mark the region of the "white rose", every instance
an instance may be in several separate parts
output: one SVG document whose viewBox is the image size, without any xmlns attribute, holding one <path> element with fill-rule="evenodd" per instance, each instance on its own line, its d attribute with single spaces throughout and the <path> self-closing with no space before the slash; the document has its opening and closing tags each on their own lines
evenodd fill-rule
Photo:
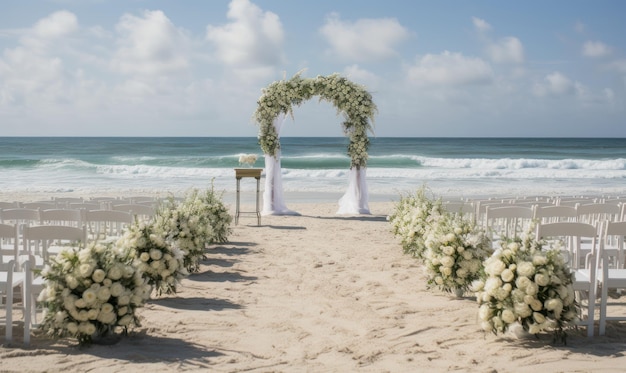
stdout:
<svg viewBox="0 0 626 373">
<path fill-rule="evenodd" d="M 109 288 L 102 286 L 97 292 L 97 297 L 101 302 L 105 302 L 108 301 L 111 296 L 111 293 Z"/>
<path fill-rule="evenodd" d="M 501 317 L 503 321 L 507 324 L 511 324 L 515 322 L 516 318 L 515 314 L 510 310 L 508 309 L 506 309 L 502 311 Z"/>
<path fill-rule="evenodd" d="M 539 286 L 546 286 L 549 284 L 550 280 L 549 276 L 544 275 L 546 274 L 539 273 L 535 275 L 534 279 L 535 283 Z"/>
<path fill-rule="evenodd" d="M 529 278 L 533 276 L 535 272 L 535 268 L 532 263 L 528 262 L 522 262 L 518 264 L 517 268 L 517 272 L 519 276 L 524 276 L 529 277 Z"/>
<path fill-rule="evenodd" d="M 514 278 L 514 272 L 507 268 L 503 270 L 501 274 L 501 277 L 504 282 L 511 282 Z"/>
<path fill-rule="evenodd" d="M 92 304 L 96 301 L 97 297 L 96 291 L 90 288 L 86 290 L 85 290 L 82 295 L 82 298 L 88 306 Z"/>
<path fill-rule="evenodd" d="M 102 269 L 95 269 L 97 270 L 93 271 L 92 278 L 93 281 L 97 283 L 101 283 L 104 279 L 106 274 L 105 273 Z"/>
<path fill-rule="evenodd" d="M 451 267 L 454 265 L 455 261 L 453 257 L 449 256 L 445 256 L 441 258 L 441 264 L 445 267 Z"/>
<path fill-rule="evenodd" d="M 492 311 L 488 304 L 482 304 L 479 309 L 479 318 L 484 321 L 488 321 L 492 316 Z"/>
</svg>

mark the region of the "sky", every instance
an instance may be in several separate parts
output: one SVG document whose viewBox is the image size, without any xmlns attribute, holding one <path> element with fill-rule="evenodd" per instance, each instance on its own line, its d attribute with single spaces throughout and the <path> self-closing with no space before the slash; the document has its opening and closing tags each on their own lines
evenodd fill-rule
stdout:
<svg viewBox="0 0 626 373">
<path fill-rule="evenodd" d="M 626 0 L 530 0 L 524 1 L 462 0 L 327 0 L 305 1 L 269 0 L 22 0 L 3 2 L 0 17 L 0 136 L 257 136 L 258 128 L 252 118 L 264 86 L 299 72 L 307 78 L 338 73 L 365 87 L 372 95 L 378 109 L 373 137 L 626 137 Z M 294 110 L 294 117 L 283 126 L 281 136 L 342 136 L 341 120 L 332 104 L 313 98 Z"/>
</svg>

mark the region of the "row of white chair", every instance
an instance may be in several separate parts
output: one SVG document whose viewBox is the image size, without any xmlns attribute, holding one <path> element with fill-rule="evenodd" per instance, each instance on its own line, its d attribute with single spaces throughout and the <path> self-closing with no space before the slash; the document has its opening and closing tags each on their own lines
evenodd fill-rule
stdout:
<svg viewBox="0 0 626 373">
<path fill-rule="evenodd" d="M 44 279 L 34 274 L 33 269 L 42 267 L 49 256 L 58 253 L 61 249 L 69 247 L 82 247 L 87 243 L 88 239 L 86 227 L 78 227 L 51 225 L 30 226 L 26 225 L 22 227 L 21 238 L 19 235 L 17 226 L 0 225 L 0 238 L 7 239 L 12 239 L 14 253 L 16 253 L 16 259 L 12 258 L 4 263 L 0 263 L 0 292 L 6 300 L 4 307 L 5 341 L 11 344 L 13 327 L 13 310 L 22 310 L 23 317 L 24 344 L 28 345 L 30 340 L 30 332 L 31 326 L 37 326 L 37 298 L 40 292 L 44 289 L 45 285 Z M 21 293 L 22 305 L 15 308 L 14 296 Z M 19 248 L 20 237 L 22 248 Z"/>
<path fill-rule="evenodd" d="M 24 241 L 24 227 L 45 226 L 62 226 L 76 228 L 86 227 L 90 239 L 102 239 L 108 237 L 121 235 L 124 229 L 140 216 L 147 219 L 154 215 L 141 215 L 121 210 L 43 210 L 11 209 L 9 210 L 0 210 L 0 263 L 6 258 L 12 256 L 12 259 L 17 260 L 19 243 Z M 143 212 L 154 214 L 152 210 Z"/>
<path fill-rule="evenodd" d="M 624 238 L 626 234 L 626 222 L 603 221 L 598 225 L 579 222 L 559 222 L 538 224 L 536 228 L 536 239 L 551 242 L 558 241 L 567 257 L 570 258 L 575 276 L 574 287 L 580 305 L 586 309 L 586 315 L 581 315 L 581 324 L 587 328 L 587 336 L 592 337 L 595 331 L 596 312 L 598 293 L 599 291 L 600 305 L 598 335 L 605 335 L 607 320 L 626 321 L 626 314 L 608 316 L 608 308 L 620 302 L 609 302 L 609 290 L 614 289 L 626 289 L 626 268 L 615 258 L 625 253 Z M 582 259 L 584 263 L 578 263 Z"/>
<path fill-rule="evenodd" d="M 107 206 L 112 206 L 126 204 L 143 204 L 155 207 L 161 200 L 160 198 L 147 196 L 134 196 L 126 198 L 104 197 L 94 197 L 89 199 L 85 199 L 80 197 L 56 197 L 50 200 L 30 201 L 0 201 L 0 209 L 7 209 L 12 208 L 49 209 L 82 208 L 98 209 L 107 208 Z"/>
</svg>

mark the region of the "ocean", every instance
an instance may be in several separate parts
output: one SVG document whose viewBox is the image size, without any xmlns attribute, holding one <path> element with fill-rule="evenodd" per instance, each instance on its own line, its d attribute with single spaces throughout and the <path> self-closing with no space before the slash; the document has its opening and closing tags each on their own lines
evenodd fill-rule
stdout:
<svg viewBox="0 0 626 373">
<path fill-rule="evenodd" d="M 371 138 L 367 175 L 370 200 L 389 200 L 425 186 L 438 196 L 449 197 L 552 195 L 626 195 L 626 138 Z M 93 195 L 98 192 L 181 194 L 192 188 L 207 188 L 213 185 L 216 190 L 231 194 L 236 188 L 233 168 L 241 167 L 238 163 L 239 155 L 254 153 L 260 157 L 254 167 L 264 168 L 264 160 L 256 137 L 179 138 L 142 137 L 138 138 L 111 137 L 0 137 L 0 195 L 12 193 L 40 193 L 61 196 L 65 193 Z M 338 197 L 347 189 L 350 160 L 346 153 L 348 139 L 341 137 L 287 137 L 281 139 L 283 184 L 288 203 L 290 194 L 300 199 L 313 195 Z M 243 191 L 254 189 L 254 183 L 241 181 Z"/>
</svg>

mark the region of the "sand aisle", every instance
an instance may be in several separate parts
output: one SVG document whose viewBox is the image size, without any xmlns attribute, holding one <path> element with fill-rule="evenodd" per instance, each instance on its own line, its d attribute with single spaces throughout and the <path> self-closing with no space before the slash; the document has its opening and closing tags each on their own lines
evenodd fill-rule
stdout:
<svg viewBox="0 0 626 373">
<path fill-rule="evenodd" d="M 414 259 L 403 254 L 385 218 L 393 209 L 393 203 L 371 203 L 372 216 L 336 216 L 336 204 L 311 204 L 289 206 L 303 216 L 265 216 L 260 228 L 253 217 L 242 217 L 228 243 L 211 248 L 200 272 L 185 279 L 177 296 L 165 296 L 151 301 L 139 313 L 143 318 L 143 327 L 114 344 L 97 344 L 85 349 L 74 348 L 74 341 L 52 341 L 40 336 L 33 338 L 31 347 L 25 349 L 18 345 L 0 348 L 0 371 L 46 371 L 133 372 L 137 371 L 292 372 L 397 372 L 448 371 L 487 372 L 622 371 L 626 366 L 624 330 L 609 326 L 607 337 L 596 337 L 590 344 L 581 330 L 570 336 L 568 346 L 552 346 L 548 337 L 520 340 L 496 336 L 480 331 L 476 320 L 477 307 L 473 297 L 459 298 L 427 289 L 420 267 Z"/>
</svg>

